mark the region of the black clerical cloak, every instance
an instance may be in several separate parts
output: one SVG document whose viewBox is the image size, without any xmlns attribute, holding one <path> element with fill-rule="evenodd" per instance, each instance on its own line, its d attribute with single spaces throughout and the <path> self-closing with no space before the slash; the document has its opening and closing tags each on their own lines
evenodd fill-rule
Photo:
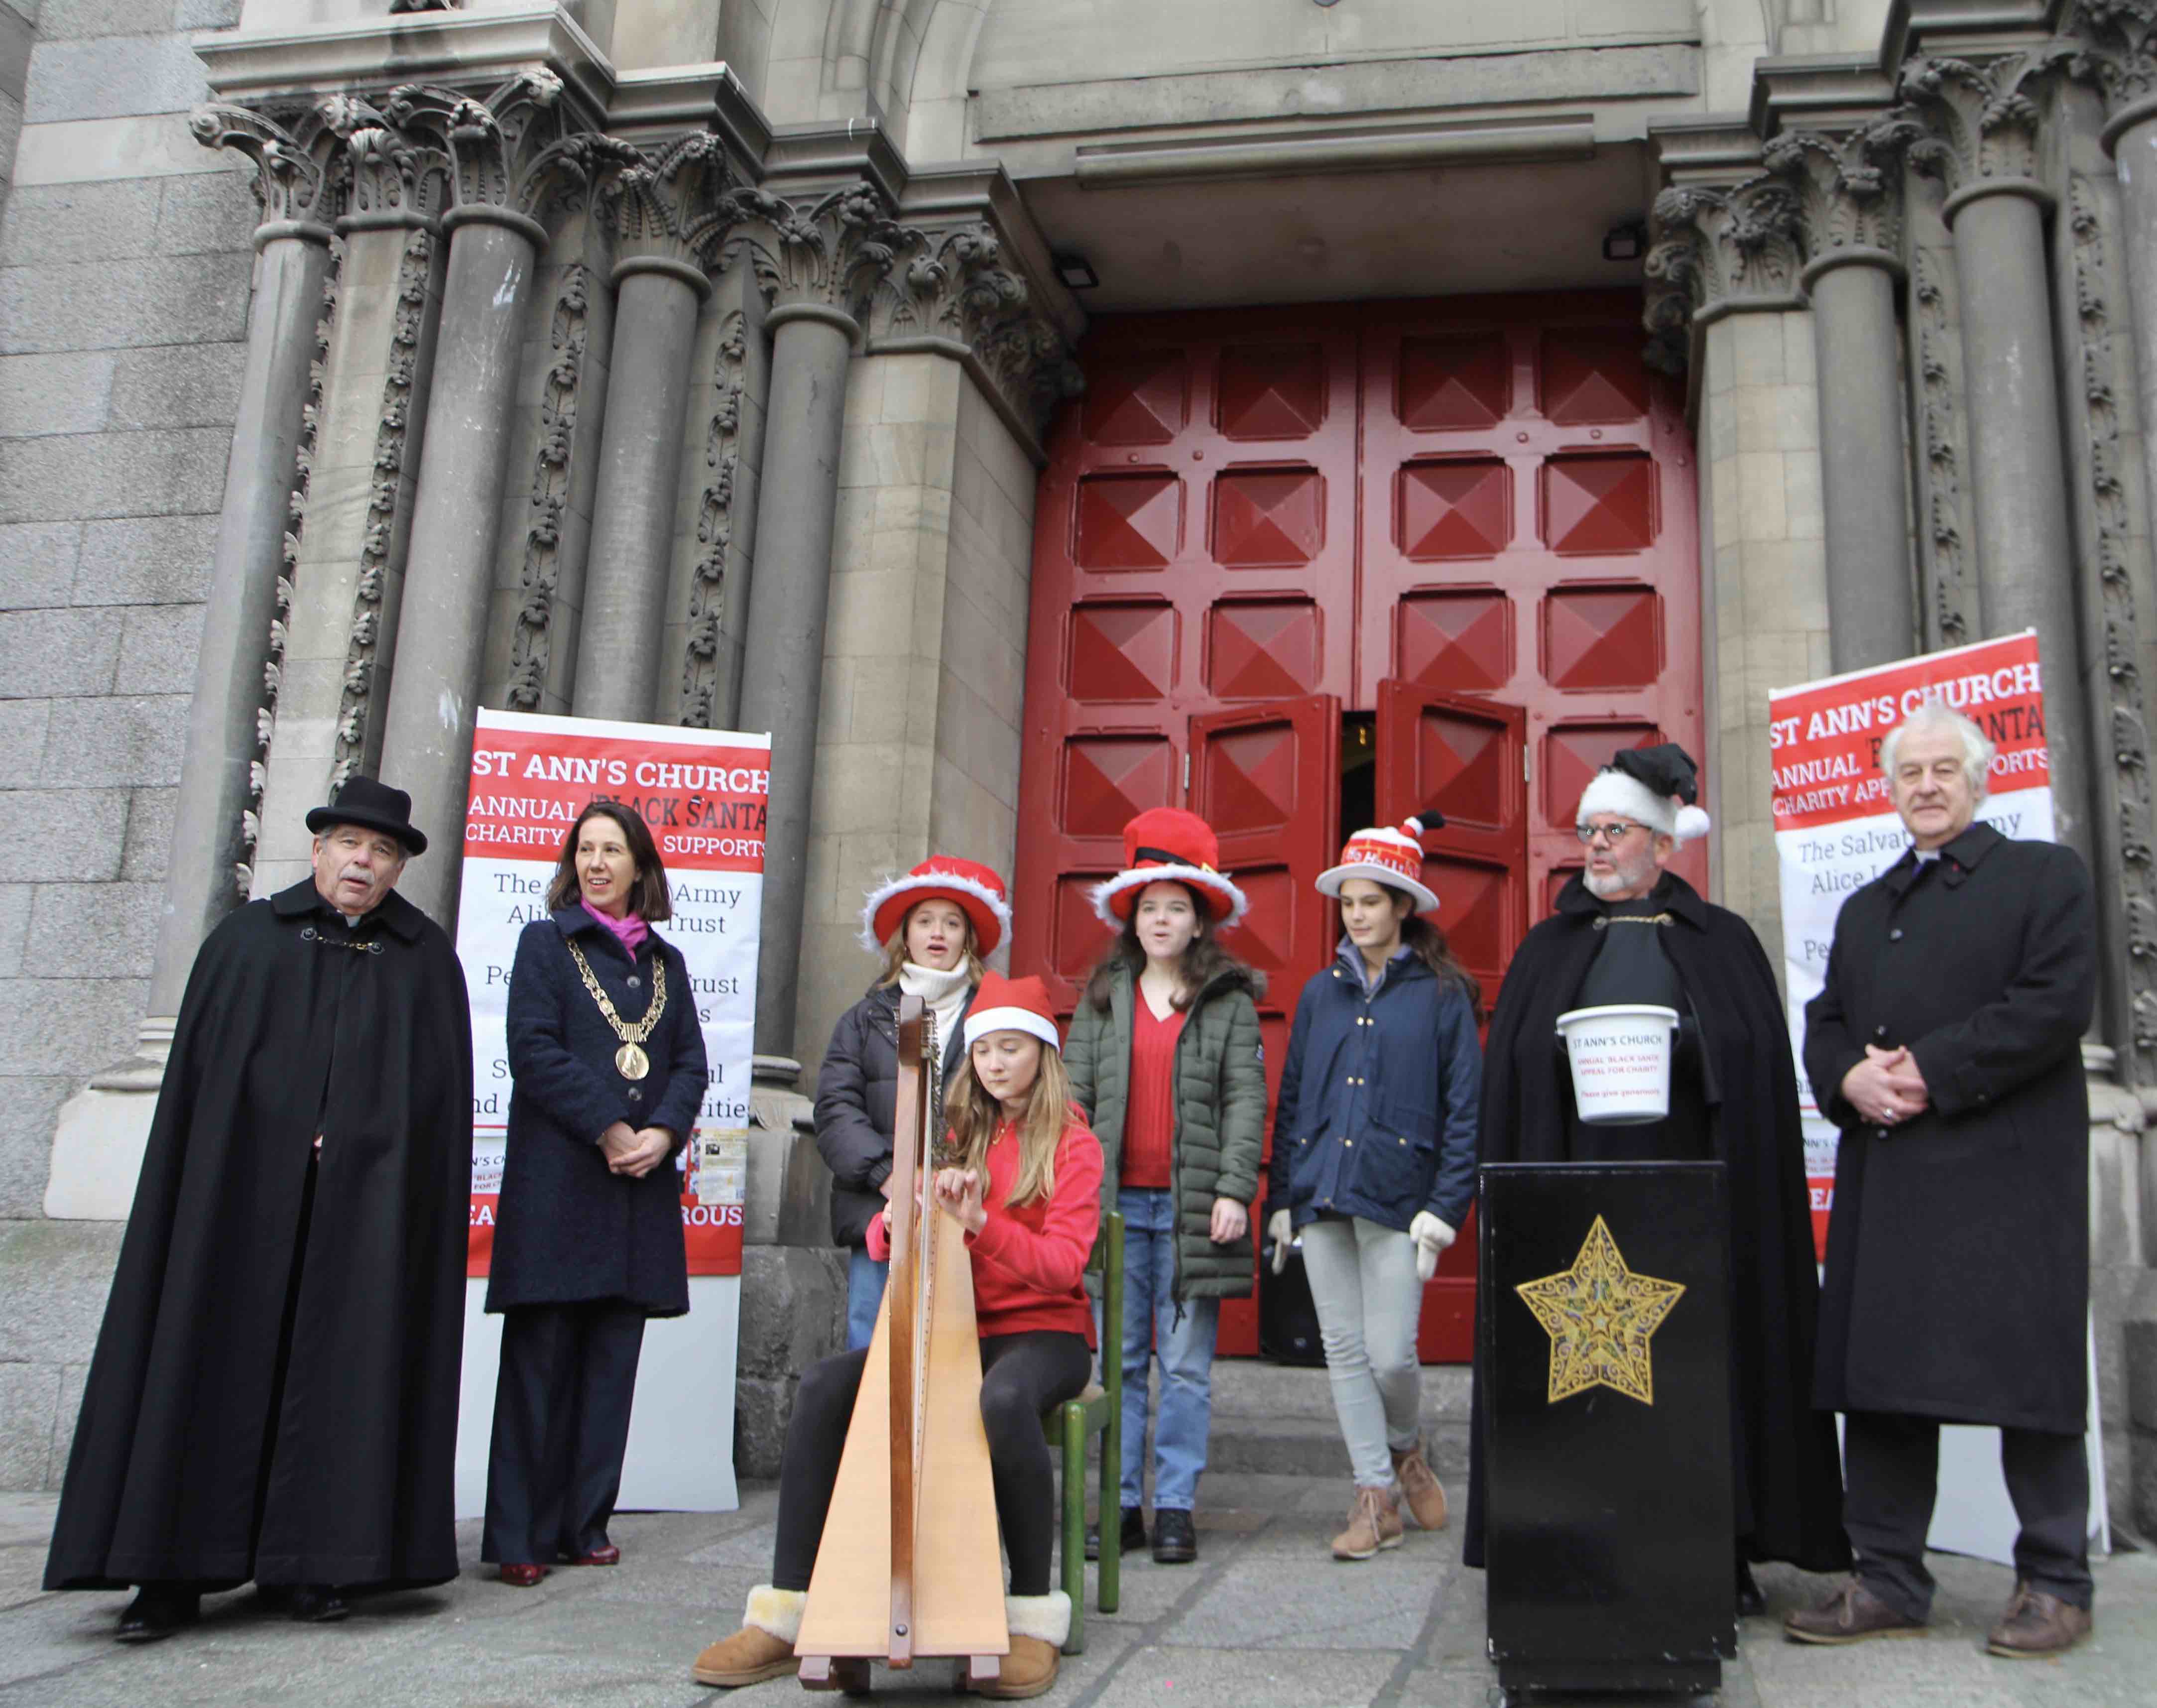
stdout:
<svg viewBox="0 0 2157 1708">
<path fill-rule="evenodd" d="M 1781 1000 L 1765 952 L 1743 918 L 1705 900 L 1681 878 L 1666 873 L 1654 894 L 1672 923 L 1658 929 L 1699 1027 L 1701 1076 L 1712 1134 L 1685 1152 L 1723 1161 L 1731 1216 L 1732 1351 L 1738 1487 L 1733 1490 L 1740 1551 L 1751 1558 L 1785 1560 L 1818 1572 L 1846 1566 L 1839 1461 L 1832 1417 L 1810 1407 L 1818 1288 L 1793 1055 Z M 1530 931 L 1511 962 L 1492 1020 L 1485 1052 L 1480 1129 L 1484 1161 L 1568 1161 L 1573 1112 L 1570 1076 L 1555 1044 L 1557 1016 L 1572 1007 L 1604 934 L 1594 927 L 1602 908 L 1576 875 L 1560 893 L 1553 914 Z M 1471 1434 L 1471 1479 L 1464 1558 L 1473 1566 L 1483 1561 L 1480 1395 Z"/>
<path fill-rule="evenodd" d="M 273 1584 L 427 1584 L 454 1577 L 453 1465 L 459 1396 L 471 1150 L 471 1053 L 465 979 L 445 933 L 394 893 L 353 929 L 320 900 L 311 880 L 238 910 L 213 930 L 193 965 L 81 1408 L 44 1577 L 46 1589 L 116 1587 L 155 1578 Z M 291 1349 L 273 1417 L 281 1340 Z M 317 1132 L 324 1140 L 311 1184 L 309 1160 Z"/>
</svg>

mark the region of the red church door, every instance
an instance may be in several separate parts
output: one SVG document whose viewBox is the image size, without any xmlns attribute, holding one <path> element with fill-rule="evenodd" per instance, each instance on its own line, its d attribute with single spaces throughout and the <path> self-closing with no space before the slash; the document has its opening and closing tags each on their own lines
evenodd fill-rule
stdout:
<svg viewBox="0 0 2157 1708">
<path fill-rule="evenodd" d="M 1674 738 L 1702 755 L 1698 548 L 1681 394 L 1640 363 L 1637 297 L 1600 293 L 1103 319 L 1083 352 L 1088 394 L 1058 424 L 1038 493 L 1023 728 L 1012 967 L 1046 975 L 1068 1013 L 1106 940 L 1085 893 L 1119 866 L 1124 821 L 1151 805 L 1186 805 L 1212 822 L 1253 909 L 1228 944 L 1269 977 L 1261 1017 L 1274 1087 L 1297 990 L 1331 956 L 1338 919 L 1310 884 L 1338 851 L 1343 810 L 1384 823 L 1436 804 L 1449 826 L 1427 839 L 1427 869 L 1452 946 L 1492 1001 L 1518 939 L 1579 862 L 1569 817 L 1582 786 L 1614 748 Z M 1464 1361 L 1472 1350 L 1473 1229 L 1444 1261 L 1425 1302 L 1423 1357 Z M 1255 1351 L 1255 1310 L 1223 1311 L 1221 1351 Z M 1693 850 L 1681 867 L 1704 885 L 1704 860 Z"/>
</svg>

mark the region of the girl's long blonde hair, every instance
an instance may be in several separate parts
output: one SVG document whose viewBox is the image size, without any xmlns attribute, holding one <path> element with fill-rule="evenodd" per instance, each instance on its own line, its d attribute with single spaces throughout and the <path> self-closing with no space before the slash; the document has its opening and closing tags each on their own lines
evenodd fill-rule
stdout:
<svg viewBox="0 0 2157 1708">
<path fill-rule="evenodd" d="M 1039 1066 L 1025 1113 L 1017 1124 L 1021 1162 L 1013 1190 L 1005 1201 L 1009 1207 L 1051 1197 L 1054 1191 L 1054 1158 L 1061 1138 L 1073 1117 L 1069 1081 L 1058 1047 L 1042 1042 Z M 987 1180 L 986 1151 L 1004 1115 L 1001 1105 L 982 1085 L 974 1069 L 970 1049 L 945 1104 L 954 1150 L 960 1155 L 958 1165 L 978 1170 L 984 1182 Z"/>
</svg>

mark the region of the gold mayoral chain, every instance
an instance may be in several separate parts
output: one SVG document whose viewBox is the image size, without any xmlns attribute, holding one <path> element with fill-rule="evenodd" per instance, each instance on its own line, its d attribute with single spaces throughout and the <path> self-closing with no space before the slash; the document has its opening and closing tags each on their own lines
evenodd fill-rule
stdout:
<svg viewBox="0 0 2157 1708">
<path fill-rule="evenodd" d="M 579 945 L 572 939 L 567 944 L 588 991 L 622 1042 L 614 1058 L 617 1070 L 625 1078 L 641 1082 L 650 1072 L 650 1060 L 642 1046 L 664 1014 L 667 996 L 664 958 L 656 954 L 653 958 L 653 983 L 651 1001 L 641 1020 L 633 1026 L 625 1022 L 596 977 Z"/>
</svg>

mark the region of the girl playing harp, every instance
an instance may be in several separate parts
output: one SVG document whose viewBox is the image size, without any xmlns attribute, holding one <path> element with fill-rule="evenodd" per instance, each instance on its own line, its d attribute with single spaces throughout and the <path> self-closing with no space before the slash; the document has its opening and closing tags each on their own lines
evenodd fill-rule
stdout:
<svg viewBox="0 0 2157 1708">
<path fill-rule="evenodd" d="M 983 1373 L 980 1399 L 1010 1578 L 1006 1605 L 1011 1643 L 996 1680 L 975 1689 L 999 1699 L 1037 1695 L 1053 1685 L 1071 1613 L 1067 1597 L 1050 1587 L 1057 1515 L 1052 1461 L 1041 1423 L 1042 1412 L 1078 1395 L 1089 1378 L 1094 1329 L 1082 1278 L 1099 1226 L 1102 1160 L 1099 1144 L 1072 1104 L 1048 995 L 1040 979 L 1009 980 L 989 972 L 964 1024 L 967 1061 L 945 1100 L 956 1165 L 939 1169 L 931 1185 L 935 1204 L 960 1224 L 970 1253 Z M 692 1671 L 698 1682 L 728 1687 L 753 1684 L 794 1669 L 797 1634 L 867 1355 L 862 1349 L 823 1359 L 802 1376 L 784 1451 L 772 1582 L 750 1590 L 742 1630 L 703 1650 Z M 871 1253 L 888 1252 L 888 1212 L 870 1227 Z"/>
</svg>

